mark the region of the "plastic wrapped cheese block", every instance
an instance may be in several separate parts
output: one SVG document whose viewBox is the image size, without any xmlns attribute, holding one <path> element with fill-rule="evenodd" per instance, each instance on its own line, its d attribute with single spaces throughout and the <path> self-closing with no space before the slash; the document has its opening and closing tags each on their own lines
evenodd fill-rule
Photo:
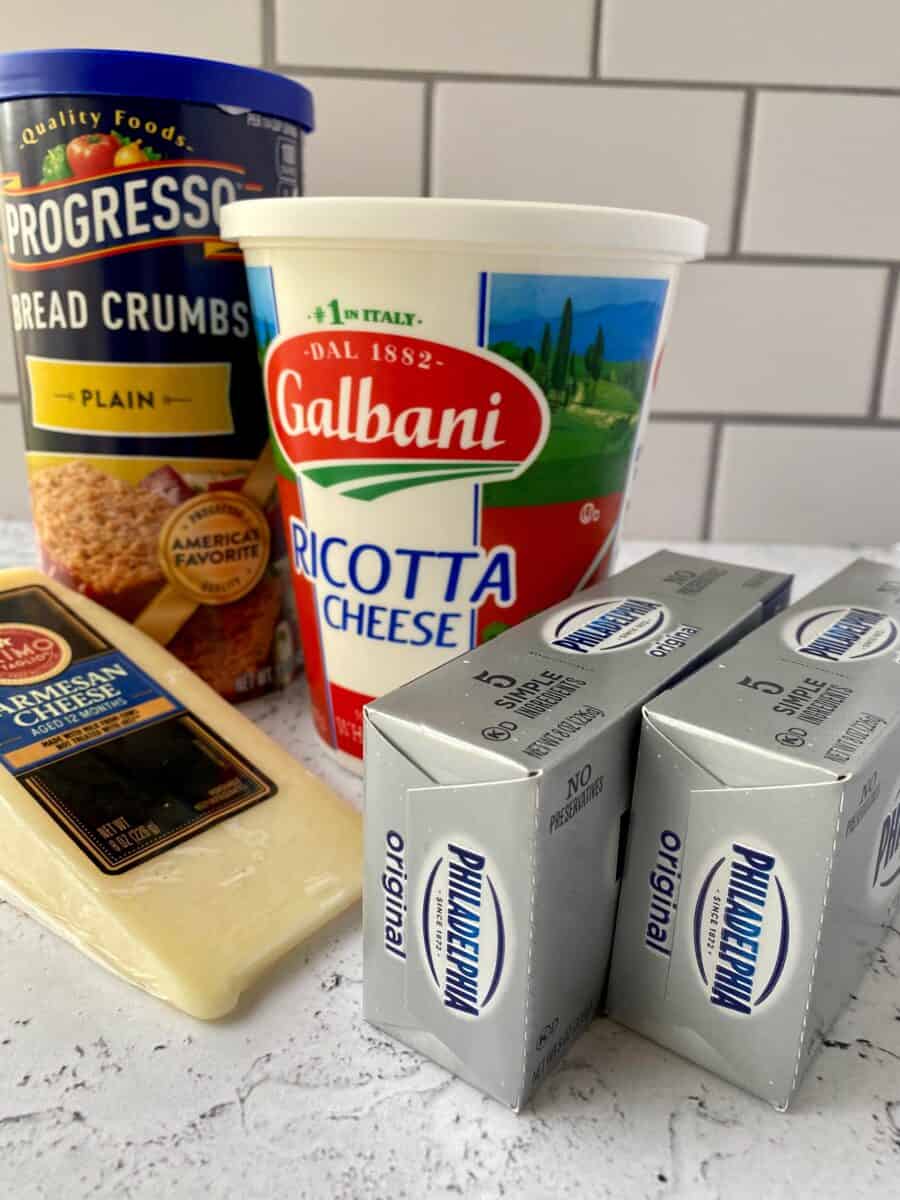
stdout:
<svg viewBox="0 0 900 1200">
<path fill-rule="evenodd" d="M 361 822 L 358 814 L 160 646 L 105 609 L 31 569 L 0 570 L 0 882 L 12 900 L 119 976 L 199 1018 L 212 1019 L 231 1011 L 243 991 L 277 959 L 358 898 L 361 884 Z"/>
</svg>

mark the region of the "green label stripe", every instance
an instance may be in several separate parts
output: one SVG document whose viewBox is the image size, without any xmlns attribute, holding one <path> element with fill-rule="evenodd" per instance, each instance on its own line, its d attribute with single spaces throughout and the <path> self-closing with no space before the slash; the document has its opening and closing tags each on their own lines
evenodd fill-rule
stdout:
<svg viewBox="0 0 900 1200">
<path fill-rule="evenodd" d="M 341 494 L 355 499 L 370 500 L 395 491 L 432 483 L 475 477 L 497 478 L 508 474 L 519 465 L 513 461 L 482 463 L 474 462 L 470 459 L 458 462 L 435 460 L 402 463 L 354 462 L 305 467 L 301 465 L 298 470 L 322 487 L 333 488 Z"/>
<path fill-rule="evenodd" d="M 355 462 L 316 467 L 300 467 L 304 474 L 322 486 L 328 487 L 367 477 L 391 476 L 416 473 L 429 473 L 434 470 L 452 473 L 458 471 L 471 472 L 475 465 L 472 460 L 456 461 L 424 460 L 420 462 L 389 463 L 365 462 Z M 515 466 L 515 462 L 499 462 L 488 464 L 485 469 L 492 470 L 508 470 Z"/>
<path fill-rule="evenodd" d="M 505 468 L 472 468 L 467 471 L 458 471 L 450 473 L 432 473 L 427 476 L 417 477 L 413 479 L 389 479 L 357 488 L 345 490 L 340 494 L 353 498 L 364 500 L 372 500 L 389 493 L 421 485 L 474 477 L 483 478 L 487 475 L 495 475 Z"/>
</svg>

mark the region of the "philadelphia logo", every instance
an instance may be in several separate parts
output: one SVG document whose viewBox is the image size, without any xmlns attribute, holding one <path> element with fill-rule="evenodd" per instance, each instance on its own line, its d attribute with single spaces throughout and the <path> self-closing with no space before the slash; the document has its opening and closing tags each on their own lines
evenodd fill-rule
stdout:
<svg viewBox="0 0 900 1200">
<path fill-rule="evenodd" d="M 895 648 L 898 640 L 898 624 L 894 619 L 881 611 L 851 606 L 842 606 L 804 612 L 786 624 L 785 639 L 791 649 L 805 656 L 832 662 L 851 662 L 877 657 Z"/>
<path fill-rule="evenodd" d="M 885 816 L 882 822 L 878 838 L 871 883 L 872 889 L 883 889 L 892 887 L 900 878 L 900 790 L 895 794 L 893 807 Z"/>
<path fill-rule="evenodd" d="M 479 1017 L 495 997 L 500 986 L 507 956 L 508 936 L 498 887 L 487 868 L 486 855 L 468 846 L 447 842 L 429 869 L 422 902 L 421 925 L 425 956 L 430 976 L 447 1010 L 462 1017 Z"/>
<path fill-rule="evenodd" d="M 298 473 L 337 494 L 361 501 L 432 483 L 506 481 L 523 473 L 543 448 L 549 431 L 549 409 L 542 392 L 525 372 L 488 350 L 469 350 L 405 335 L 348 330 L 332 338 L 319 333 L 277 337 L 268 351 L 264 370 L 272 433 L 282 457 Z"/>
<path fill-rule="evenodd" d="M 693 918 L 693 945 L 696 964 L 710 1004 L 746 1017 L 772 997 L 784 973 L 789 955 L 791 928 L 788 902 L 775 855 L 735 841 L 714 863 L 704 878 L 695 904 Z"/>
<path fill-rule="evenodd" d="M 543 634 L 545 641 L 556 649 L 579 654 L 592 654 L 629 648 L 659 633 L 669 622 L 669 614 L 666 607 L 653 599 L 612 597 L 586 604 L 575 605 L 553 615 L 544 625 Z"/>
</svg>

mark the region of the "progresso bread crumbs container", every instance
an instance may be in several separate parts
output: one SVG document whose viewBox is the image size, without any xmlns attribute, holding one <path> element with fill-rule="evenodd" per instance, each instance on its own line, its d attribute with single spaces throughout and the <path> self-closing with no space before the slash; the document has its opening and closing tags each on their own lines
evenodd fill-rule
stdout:
<svg viewBox="0 0 900 1200">
<path fill-rule="evenodd" d="M 294 196 L 300 191 L 303 135 L 313 126 L 312 96 L 296 82 L 263 71 L 199 59 L 125 51 L 59 50 L 0 55 L 0 163 L 3 185 L 3 230 L 33 511 L 43 565 L 49 574 L 123 616 L 158 639 L 228 699 L 248 698 L 288 681 L 300 660 L 258 362 L 241 254 L 219 238 L 219 209 L 227 201 L 254 196 Z"/>
</svg>

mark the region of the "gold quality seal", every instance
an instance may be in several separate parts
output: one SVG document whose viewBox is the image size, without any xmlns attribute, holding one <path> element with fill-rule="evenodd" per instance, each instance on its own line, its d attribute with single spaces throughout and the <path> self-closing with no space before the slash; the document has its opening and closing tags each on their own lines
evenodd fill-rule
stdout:
<svg viewBox="0 0 900 1200">
<path fill-rule="evenodd" d="M 266 570 L 270 546 L 270 529 L 265 515 L 256 503 L 242 493 L 206 492 L 190 499 L 176 509 L 161 530 L 159 546 L 161 565 L 170 583 L 191 600 L 204 605 L 222 605 L 238 600 L 254 588 Z"/>
</svg>

